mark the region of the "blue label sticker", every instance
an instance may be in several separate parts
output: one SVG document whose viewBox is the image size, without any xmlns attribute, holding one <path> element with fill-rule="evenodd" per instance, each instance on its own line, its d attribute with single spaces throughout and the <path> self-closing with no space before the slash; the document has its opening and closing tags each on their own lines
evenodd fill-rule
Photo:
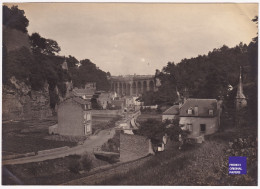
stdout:
<svg viewBox="0 0 260 189">
<path fill-rule="evenodd" d="M 247 157 L 233 156 L 231 157 L 229 157 L 229 174 L 247 174 Z"/>
</svg>

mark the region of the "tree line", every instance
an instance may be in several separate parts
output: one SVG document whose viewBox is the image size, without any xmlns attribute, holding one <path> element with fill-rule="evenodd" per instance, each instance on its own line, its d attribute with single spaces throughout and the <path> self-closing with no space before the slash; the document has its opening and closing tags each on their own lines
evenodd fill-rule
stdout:
<svg viewBox="0 0 260 189">
<path fill-rule="evenodd" d="M 65 81 L 72 81 L 75 87 L 83 87 L 86 82 L 96 82 L 98 90 L 109 90 L 109 83 L 107 79 L 107 73 L 98 68 L 94 63 L 87 59 L 79 61 L 74 56 L 63 57 L 58 55 L 61 49 L 59 45 L 55 40 L 42 37 L 39 33 L 32 33 L 30 36 L 27 29 L 29 21 L 26 17 L 24 11 L 19 9 L 17 5 L 10 8 L 5 5 L 3 7 L 3 26 L 20 31 L 29 36 L 28 39 L 30 43 L 30 49 L 21 46 L 21 48 L 8 52 L 6 44 L 3 44 L 3 84 L 11 86 L 10 79 L 13 75 L 19 80 L 24 82 L 34 90 L 38 91 L 43 89 L 46 82 L 49 84 L 49 90 L 52 109 L 58 103 L 59 99 L 55 89 L 58 88 L 59 93 L 64 97 L 66 93 L 66 88 Z M 66 60 L 68 64 L 68 70 L 62 70 L 62 63 Z"/>
<path fill-rule="evenodd" d="M 164 66 L 161 71 L 157 70 L 157 77 L 160 78 L 162 84 L 157 92 L 148 92 L 143 95 L 142 99 L 146 105 L 172 105 L 179 102 L 177 92 L 182 96 L 186 93 L 189 97 L 198 98 L 205 98 L 224 99 L 225 105 L 229 108 L 234 109 L 234 102 L 237 89 L 237 85 L 239 81 L 240 67 L 242 68 L 242 73 L 244 93 L 248 101 L 248 113 L 254 118 L 251 120 L 257 121 L 257 99 L 258 57 L 258 35 L 248 44 L 249 45 L 241 43 L 232 48 L 224 45 L 220 48 L 216 48 L 204 55 L 200 55 L 189 59 L 182 59 L 179 63 L 171 62 Z M 252 21 L 258 24 L 258 17 L 256 16 Z"/>
</svg>

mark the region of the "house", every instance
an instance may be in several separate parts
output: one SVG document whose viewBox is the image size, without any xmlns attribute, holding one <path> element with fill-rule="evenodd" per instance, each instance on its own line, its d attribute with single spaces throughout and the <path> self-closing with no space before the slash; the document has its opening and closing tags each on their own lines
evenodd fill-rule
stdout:
<svg viewBox="0 0 260 189">
<path fill-rule="evenodd" d="M 120 133 L 120 161 L 122 162 L 134 160 L 144 157 L 150 154 L 154 154 L 154 152 L 152 146 L 151 140 L 144 136 L 135 135 L 131 134 L 126 134 Z"/>
<path fill-rule="evenodd" d="M 96 83 L 92 82 L 88 82 L 86 83 L 84 88 L 74 88 L 73 91 L 72 90 L 74 96 L 83 98 L 84 99 L 91 99 L 95 93 L 96 91 Z"/>
<path fill-rule="evenodd" d="M 91 135 L 92 133 L 92 121 L 91 108 L 91 104 L 90 100 L 85 100 L 81 98 L 77 97 L 67 99 L 60 104 L 58 106 L 58 126 L 57 133 L 61 135 L 78 136 L 82 136 Z"/>
<path fill-rule="evenodd" d="M 111 102 L 111 106 L 112 108 L 121 109 L 123 110 L 126 106 L 125 101 L 124 99 L 120 99 L 116 100 L 112 100 Z"/>
<path fill-rule="evenodd" d="M 197 99 L 189 98 L 185 102 L 180 109 L 179 116 L 179 125 L 183 128 L 181 129 L 190 131 L 189 138 L 193 138 L 198 139 L 206 135 L 212 134 L 218 130 L 220 123 L 221 104 L 215 99 Z"/>
<path fill-rule="evenodd" d="M 172 106 L 162 113 L 162 120 L 163 122 L 167 120 L 170 120 L 171 121 L 177 118 L 178 118 L 179 114 L 179 105 L 174 105 Z"/>
<path fill-rule="evenodd" d="M 111 94 L 106 92 L 100 92 L 98 95 L 97 100 L 98 104 L 103 108 L 101 109 L 107 109 L 109 103 L 110 105 L 111 101 Z"/>
</svg>

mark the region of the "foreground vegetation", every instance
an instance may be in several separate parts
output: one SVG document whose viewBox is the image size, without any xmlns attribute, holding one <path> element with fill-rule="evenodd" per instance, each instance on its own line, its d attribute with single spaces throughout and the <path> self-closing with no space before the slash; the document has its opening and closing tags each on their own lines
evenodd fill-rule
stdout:
<svg viewBox="0 0 260 189">
<path fill-rule="evenodd" d="M 94 168 L 109 164 L 107 162 L 99 160 L 94 157 L 87 154 L 83 154 L 82 156 L 76 155 L 71 155 L 63 158 L 59 158 L 51 160 L 48 160 L 40 162 L 27 163 L 25 164 L 9 165 L 3 166 L 7 169 L 20 180 L 22 184 L 31 185 L 55 185 L 64 183 L 70 180 L 81 178 L 89 174 L 88 171 Z M 14 184 L 18 183 L 12 183 L 10 179 L 6 178 L 3 178 L 3 184 L 5 185 Z"/>
<path fill-rule="evenodd" d="M 256 153 L 257 149 L 256 144 L 256 138 L 254 132 L 249 128 L 243 129 L 234 129 L 224 132 L 220 132 L 207 138 L 206 142 L 189 147 L 187 146 L 181 151 L 177 150 L 175 143 L 169 149 L 164 152 L 157 154 L 141 166 L 131 170 L 124 174 L 115 175 L 99 183 L 101 185 L 257 185 L 257 162 Z M 228 175 L 228 158 L 233 155 L 242 156 L 247 156 L 247 175 Z M 236 148 L 235 153 L 233 148 L 230 146 L 228 141 L 234 141 L 246 135 L 250 137 L 253 144 L 250 148 L 252 150 L 247 150 L 249 146 L 243 146 Z"/>
</svg>

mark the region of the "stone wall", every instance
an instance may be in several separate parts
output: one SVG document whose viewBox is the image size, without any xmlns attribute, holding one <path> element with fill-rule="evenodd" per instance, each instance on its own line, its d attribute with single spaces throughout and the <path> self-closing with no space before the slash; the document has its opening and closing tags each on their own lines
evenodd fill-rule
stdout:
<svg viewBox="0 0 260 189">
<path fill-rule="evenodd" d="M 133 135 L 125 134 L 120 133 L 120 160 L 121 162 L 134 160 L 137 159 L 144 157 L 150 154 L 154 154 L 152 147 L 151 140 L 146 137 L 137 135 Z"/>
<path fill-rule="evenodd" d="M 122 113 L 122 111 L 120 110 L 91 110 L 92 114 L 92 116 L 102 116 L 102 117 L 107 115 L 108 116 L 114 116 L 121 115 Z"/>
<path fill-rule="evenodd" d="M 50 103 L 48 85 L 46 82 L 43 91 L 34 91 L 23 82 L 18 81 L 14 76 L 10 80 L 12 86 L 3 86 L 2 99 L 2 120 L 11 120 L 34 119 L 42 119 L 48 117 L 52 115 L 52 111 L 50 107 Z"/>
</svg>

